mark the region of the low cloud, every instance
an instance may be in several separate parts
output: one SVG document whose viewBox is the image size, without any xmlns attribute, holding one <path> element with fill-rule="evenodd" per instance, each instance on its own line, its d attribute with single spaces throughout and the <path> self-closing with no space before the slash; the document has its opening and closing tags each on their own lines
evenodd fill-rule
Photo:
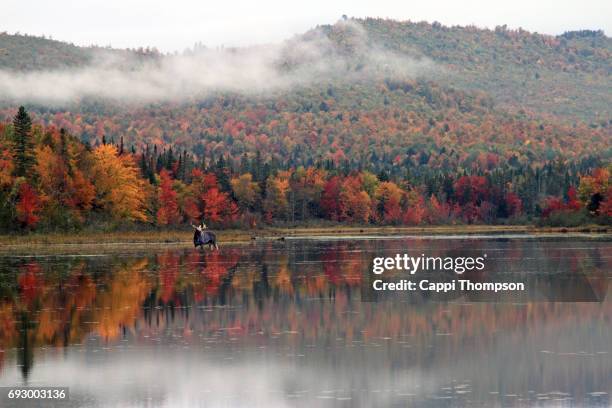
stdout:
<svg viewBox="0 0 612 408">
<path fill-rule="evenodd" d="M 367 34 L 359 24 L 350 21 L 338 23 L 332 28 L 333 34 L 341 37 L 342 41 L 331 41 L 331 36 L 319 29 L 276 45 L 229 49 L 208 49 L 199 47 L 179 55 L 152 56 L 145 57 L 110 51 L 98 51 L 90 64 L 84 67 L 64 70 L 20 72 L 0 71 L 0 98 L 12 102 L 63 105 L 77 102 L 85 98 L 140 103 L 171 101 L 202 97 L 218 92 L 232 92 L 257 96 L 272 92 L 289 90 L 297 86 L 305 86 L 334 79 L 346 81 L 365 81 L 380 77 L 400 77 L 409 78 L 431 70 L 432 65 L 429 60 L 396 53 L 369 41 Z"/>
</svg>

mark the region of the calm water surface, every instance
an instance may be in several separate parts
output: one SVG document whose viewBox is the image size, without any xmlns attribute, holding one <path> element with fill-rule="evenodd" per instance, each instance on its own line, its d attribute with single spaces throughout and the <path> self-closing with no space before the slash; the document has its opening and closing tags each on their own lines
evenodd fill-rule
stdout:
<svg viewBox="0 0 612 408">
<path fill-rule="evenodd" d="M 0 386 L 35 385 L 70 387 L 70 403 L 61 406 L 259 406 L 264 407 L 311 406 L 609 406 L 612 402 L 612 302 L 608 283 L 612 274 L 612 240 L 606 239 L 511 237 L 450 238 L 324 239 L 261 242 L 240 246 L 225 246 L 213 253 L 190 249 L 47 256 L 0 256 Z M 528 282 L 530 289 L 525 295 L 480 297 L 392 294 L 371 298 L 372 256 L 393 256 L 397 253 L 476 256 L 487 253 L 486 271 L 464 277 L 477 280 L 505 277 Z"/>
</svg>

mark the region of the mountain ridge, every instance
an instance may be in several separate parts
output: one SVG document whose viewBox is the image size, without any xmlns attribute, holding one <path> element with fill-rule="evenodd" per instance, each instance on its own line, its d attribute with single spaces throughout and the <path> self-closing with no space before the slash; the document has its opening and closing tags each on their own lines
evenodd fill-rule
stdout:
<svg viewBox="0 0 612 408">
<path fill-rule="evenodd" d="M 281 52 L 274 55 L 276 66 L 300 74 L 299 65 L 310 65 L 340 56 L 330 72 L 341 69 L 335 76 L 315 75 L 312 81 L 255 96 L 237 91 L 222 91 L 170 101 L 156 101 L 138 104 L 84 98 L 65 108 L 30 103 L 28 108 L 40 123 L 63 128 L 93 145 L 122 138 L 139 149 L 149 145 L 189 150 L 200 157 L 224 155 L 235 158 L 264 149 L 269 157 L 297 164 L 321 160 L 341 161 L 354 156 L 355 145 L 368 150 L 355 153 L 366 161 L 371 153 L 390 162 L 401 162 L 405 151 L 439 149 L 443 144 L 466 156 L 483 152 L 545 160 L 564 155 L 576 158 L 592 155 L 610 157 L 611 94 L 612 84 L 610 78 L 612 40 L 599 31 L 569 32 L 557 37 L 498 27 L 494 31 L 470 27 L 446 27 L 438 24 L 402 22 L 382 19 L 346 20 L 318 27 L 287 41 Z M 161 54 L 152 49 L 105 51 L 121 55 L 137 55 L 137 63 L 163 64 L 170 56 Z M 404 65 L 421 60 L 433 61 L 424 74 L 403 73 Z M 309 45 L 326 44 L 322 51 L 309 55 L 292 49 L 291 45 Z M 0 119 L 10 120 L 19 101 L 9 101 L 0 112 Z M 387 57 L 394 58 L 401 75 L 388 75 L 384 67 Z M 368 70 L 378 70 L 366 80 L 348 80 L 344 78 Z M 331 143 L 326 152 L 311 143 Z M 385 51 L 371 62 L 371 52 Z M 253 52 L 253 48 L 226 53 Z M 61 49 L 63 43 L 48 42 Z M 105 50 L 87 48 L 92 53 Z"/>
<path fill-rule="evenodd" d="M 612 87 L 612 40 L 601 31 L 589 30 L 572 31 L 556 36 L 533 33 L 520 29 L 511 31 L 502 25 L 493 30 L 458 26 L 449 27 L 436 23 L 416 23 L 382 19 L 368 18 L 342 21 L 332 25 L 322 25 L 294 38 L 307 38 L 315 32 L 324 34 L 339 50 L 350 46 L 347 24 L 357 25 L 363 29 L 367 42 L 378 44 L 401 55 L 428 57 L 444 72 L 443 78 L 435 78 L 445 85 L 467 90 L 485 91 L 509 110 L 530 109 L 542 114 L 551 114 L 571 120 L 607 121 L 611 115 L 610 91 Z M 98 47 L 83 47 L 38 37 L 0 34 L 0 70 L 16 70 L 21 72 L 44 70 L 77 69 L 96 62 L 96 55 L 104 54 L 137 56 L 141 58 L 165 58 L 170 54 L 161 54 L 153 48 L 141 48 L 137 50 L 126 50 Z"/>
</svg>

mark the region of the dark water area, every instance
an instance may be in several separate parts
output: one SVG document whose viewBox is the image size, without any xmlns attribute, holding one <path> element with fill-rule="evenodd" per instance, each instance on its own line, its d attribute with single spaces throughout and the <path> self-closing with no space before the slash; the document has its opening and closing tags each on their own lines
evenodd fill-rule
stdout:
<svg viewBox="0 0 612 408">
<path fill-rule="evenodd" d="M 523 236 L 485 237 L 453 237 L 362 239 L 302 239 L 224 246 L 217 252 L 181 249 L 64 255 L 32 256 L 0 255 L 0 386 L 69 386 L 70 401 L 55 406 L 181 407 L 185 406 L 340 407 L 469 406 L 610 406 L 612 387 L 612 284 L 612 239 L 591 237 L 543 238 Z M 488 255 L 485 271 L 464 274 L 466 278 L 483 281 L 508 278 L 528 283 L 528 292 L 519 294 L 457 294 L 397 293 L 372 296 L 372 257 L 402 254 L 449 256 Z"/>
</svg>

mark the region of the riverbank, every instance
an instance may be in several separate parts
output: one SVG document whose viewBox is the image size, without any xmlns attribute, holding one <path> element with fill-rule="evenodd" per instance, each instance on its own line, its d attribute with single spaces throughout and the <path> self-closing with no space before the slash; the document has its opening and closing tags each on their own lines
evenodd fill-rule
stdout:
<svg viewBox="0 0 612 408">
<path fill-rule="evenodd" d="M 348 226 L 324 227 L 272 228 L 249 230 L 220 230 L 216 232 L 220 244 L 241 243 L 257 240 L 275 240 L 296 237 L 382 235 L 415 235 L 460 234 L 552 234 L 567 233 L 612 234 L 612 227 L 600 226 L 589 226 L 570 228 L 559 228 L 527 226 L 462 225 L 458 226 L 394 227 L 352 227 Z M 79 233 L 41 233 L 0 235 L 0 252 L 48 249 L 52 248 L 83 247 L 124 247 L 128 244 L 132 247 L 139 247 L 156 245 L 192 247 L 192 232 L 189 230 L 149 231 Z"/>
</svg>

